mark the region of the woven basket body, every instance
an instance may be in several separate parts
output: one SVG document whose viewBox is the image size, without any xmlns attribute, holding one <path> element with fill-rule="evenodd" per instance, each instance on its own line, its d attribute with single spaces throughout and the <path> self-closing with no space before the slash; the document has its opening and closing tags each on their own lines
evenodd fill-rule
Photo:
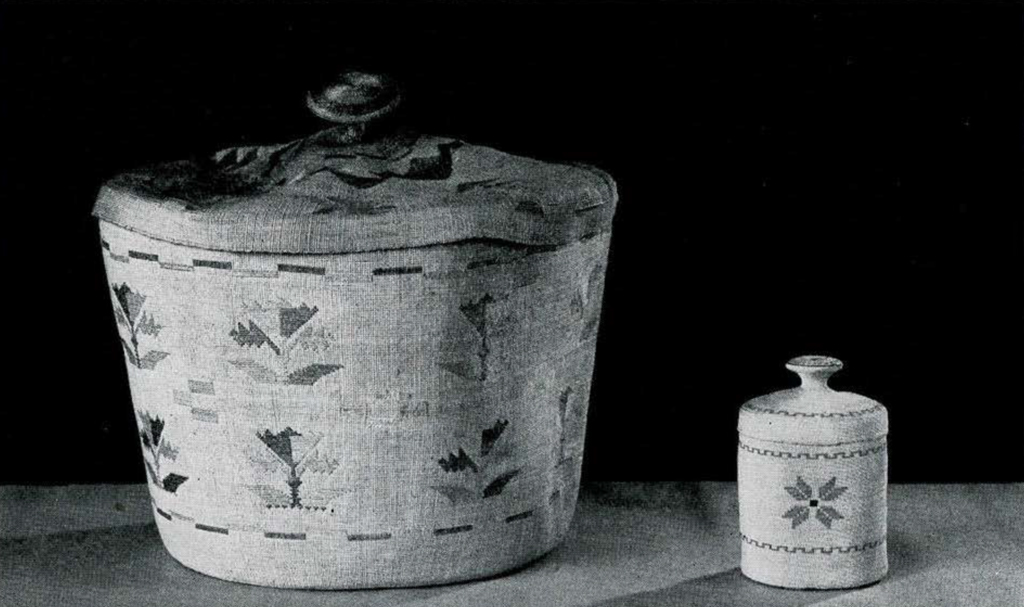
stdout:
<svg viewBox="0 0 1024 607">
<path fill-rule="evenodd" d="M 101 228 L 109 283 L 125 351 L 158 528 L 170 554 L 192 569 L 231 580 L 291 587 L 375 587 L 452 581 L 492 574 L 535 559 L 554 547 L 567 530 L 576 500 L 608 238 L 601 236 L 554 250 L 535 252 L 520 247 L 474 244 L 337 256 L 228 255 L 165 243 L 104 223 Z"/>
<path fill-rule="evenodd" d="M 613 181 L 595 168 L 544 163 L 445 138 L 394 133 L 363 142 L 362 131 L 346 123 L 283 145 L 227 149 L 205 159 L 166 163 L 117 176 L 102 189 L 93 213 L 99 218 L 111 298 L 124 350 L 158 529 L 169 552 L 185 566 L 225 579 L 282 587 L 354 588 L 420 585 L 470 579 L 508 570 L 545 554 L 564 536 L 575 508 L 612 216 L 617 198 Z M 358 74 L 347 78 L 328 101 L 362 86 L 382 94 L 381 80 Z M 340 112 L 312 104 L 318 115 L 334 118 Z"/>
<path fill-rule="evenodd" d="M 875 401 L 849 393 L 833 391 L 826 386 L 827 376 L 842 366 L 835 360 L 822 357 L 799 357 L 787 365 L 803 377 L 803 386 L 751 400 L 741 408 L 739 425 L 738 480 L 743 573 L 754 580 L 776 586 L 795 588 L 841 588 L 861 586 L 881 579 L 887 573 L 886 522 L 887 456 L 886 448 L 887 414 L 884 407 Z"/>
</svg>

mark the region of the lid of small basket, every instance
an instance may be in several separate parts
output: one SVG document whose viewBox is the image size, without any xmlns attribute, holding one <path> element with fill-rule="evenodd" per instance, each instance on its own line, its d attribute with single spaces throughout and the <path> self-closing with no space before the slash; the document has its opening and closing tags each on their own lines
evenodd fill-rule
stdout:
<svg viewBox="0 0 1024 607">
<path fill-rule="evenodd" d="M 329 127 L 302 139 L 276 145 L 227 148 L 205 158 L 159 164 L 124 173 L 108 181 L 101 190 L 92 213 L 100 219 L 157 239 L 207 249 L 246 252 L 324 254 L 415 247 L 474 239 L 496 239 L 531 245 L 560 245 L 609 230 L 617 197 L 614 181 L 602 171 L 585 166 L 546 163 L 443 137 L 413 134 L 396 128 L 386 120 L 401 100 L 397 87 L 386 77 L 349 71 L 322 91 L 307 95 L 307 105 L 315 115 L 329 122 Z"/>
<path fill-rule="evenodd" d="M 740 409 L 738 429 L 741 435 L 767 440 L 803 444 L 826 445 L 874 439 L 888 434 L 888 415 L 885 407 L 872 399 L 851 392 L 835 391 L 828 386 L 828 378 L 844 366 L 838 359 L 826 356 L 809 355 L 793 358 L 786 364 L 787 368 L 800 376 L 801 385 L 795 388 L 778 391 L 749 400 Z"/>
</svg>

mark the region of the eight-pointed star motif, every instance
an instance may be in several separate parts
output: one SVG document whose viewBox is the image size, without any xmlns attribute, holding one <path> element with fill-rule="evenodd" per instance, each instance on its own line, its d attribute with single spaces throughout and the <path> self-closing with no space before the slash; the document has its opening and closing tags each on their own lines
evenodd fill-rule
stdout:
<svg viewBox="0 0 1024 607">
<path fill-rule="evenodd" d="M 786 486 L 785 490 L 795 499 L 803 503 L 793 506 L 782 515 L 783 518 L 791 520 L 792 528 L 795 528 L 809 519 L 813 510 L 815 518 L 827 528 L 831 529 L 833 521 L 845 518 L 835 507 L 818 505 L 822 502 L 830 502 L 836 500 L 849 488 L 845 486 L 837 486 L 837 478 L 834 476 L 818 489 L 818 497 L 814 498 L 814 490 L 798 475 L 794 486 Z"/>
</svg>

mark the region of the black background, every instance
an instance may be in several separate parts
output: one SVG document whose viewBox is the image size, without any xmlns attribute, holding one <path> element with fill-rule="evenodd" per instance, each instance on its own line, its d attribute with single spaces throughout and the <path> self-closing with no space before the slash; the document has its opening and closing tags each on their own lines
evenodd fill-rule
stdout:
<svg viewBox="0 0 1024 607">
<path fill-rule="evenodd" d="M 605 4 L 582 6 L 324 6 L 0 7 L 0 117 L 4 384 L 0 483 L 143 482 L 144 475 L 91 205 L 102 179 L 137 165 L 240 144 L 284 141 L 320 128 L 303 107 L 305 88 L 341 67 L 359 67 L 390 72 L 406 84 L 406 118 L 421 129 L 552 161 L 576 160 L 599 165 L 618 179 L 620 191 L 587 441 L 586 478 L 611 480 L 734 479 L 736 410 L 745 399 L 795 383 L 782 364 L 794 354 L 829 353 L 848 363 L 832 385 L 880 399 L 890 410 L 892 481 L 1024 481 L 1024 401 L 1019 380 L 1024 363 L 1022 156 L 1022 14 L 1020 6 L 932 5 L 880 6 Z"/>
</svg>

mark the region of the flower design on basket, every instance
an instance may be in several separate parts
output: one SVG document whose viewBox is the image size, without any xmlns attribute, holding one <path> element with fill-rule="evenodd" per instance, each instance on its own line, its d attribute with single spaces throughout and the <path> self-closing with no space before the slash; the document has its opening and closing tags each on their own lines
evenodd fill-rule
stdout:
<svg viewBox="0 0 1024 607">
<path fill-rule="evenodd" d="M 475 352 L 468 355 L 458 350 L 459 354 L 441 362 L 440 366 L 448 371 L 466 379 L 481 381 L 486 381 L 490 372 L 489 362 L 492 346 L 491 341 L 492 321 L 489 315 L 489 308 L 497 302 L 496 298 L 486 292 L 483 296 L 466 302 L 459 306 L 459 310 L 472 327 L 479 341 Z M 448 352 L 449 357 L 453 353 Z"/>
<path fill-rule="evenodd" d="M 809 519 L 812 511 L 816 519 L 827 528 L 831 529 L 833 521 L 845 518 L 841 513 L 832 506 L 820 505 L 820 502 L 830 502 L 836 500 L 849 488 L 845 486 L 837 486 L 837 478 L 834 476 L 818 489 L 818 497 L 814 498 L 814 490 L 798 475 L 794 486 L 786 486 L 785 489 L 793 498 L 802 502 L 807 502 L 792 507 L 783 514 L 781 518 L 790 519 L 793 529 Z"/>
<path fill-rule="evenodd" d="M 127 342 L 122 335 L 121 340 L 129 362 L 134 366 L 140 369 L 153 370 L 156 364 L 168 356 L 167 352 L 151 350 L 140 356 L 139 344 L 141 335 L 156 339 L 164 326 L 157 323 L 153 316 L 143 309 L 147 297 L 139 292 L 133 291 L 127 283 L 111 285 L 116 303 L 114 310 L 118 325 L 128 332 L 129 338 Z"/>
<path fill-rule="evenodd" d="M 172 472 L 161 479 L 160 469 L 162 460 L 176 461 L 179 451 L 166 438 L 164 434 L 165 421 L 158 417 L 151 417 L 146 411 L 138 414 L 139 418 L 140 436 L 144 449 L 144 461 L 149 477 L 154 484 L 168 492 L 173 493 L 189 478 Z"/>
<path fill-rule="evenodd" d="M 309 307 L 305 302 L 296 307 L 282 300 L 270 307 L 258 304 L 247 307 L 250 317 L 244 322 L 238 322 L 229 333 L 239 347 L 252 351 L 262 360 L 253 358 L 228 360 L 231 364 L 243 371 L 258 383 L 282 383 L 296 385 L 311 385 L 342 368 L 341 364 L 313 362 L 302 363 L 295 360 L 307 356 L 310 351 L 316 354 L 329 348 L 335 341 L 332 335 L 324 328 L 314 329 L 310 322 L 320 310 L 315 306 Z M 270 333 L 266 328 L 276 325 L 277 333 Z"/>
<path fill-rule="evenodd" d="M 512 448 L 508 440 L 501 441 L 509 422 L 498 418 L 493 426 L 486 428 L 482 431 L 478 459 L 474 460 L 461 446 L 456 453 L 450 453 L 438 460 L 438 465 L 448 475 L 453 475 L 459 480 L 453 484 L 435 485 L 432 488 L 447 497 L 453 504 L 500 495 L 506 487 L 521 471 L 516 468 L 509 468 L 504 465 L 504 458 Z M 495 468 L 503 470 L 497 475 L 489 471 Z"/>
<path fill-rule="evenodd" d="M 339 461 L 318 455 L 316 448 L 323 436 L 306 433 L 299 433 L 289 426 L 275 433 L 267 428 L 256 435 L 288 470 L 288 475 L 285 482 L 289 488 L 289 494 L 287 495 L 270 487 L 260 486 L 260 491 L 267 500 L 277 503 L 268 504 L 268 507 L 287 507 L 325 510 L 320 506 L 303 506 L 299 489 L 303 482 L 301 478 L 307 471 L 312 472 L 329 474 L 337 468 Z"/>
</svg>

